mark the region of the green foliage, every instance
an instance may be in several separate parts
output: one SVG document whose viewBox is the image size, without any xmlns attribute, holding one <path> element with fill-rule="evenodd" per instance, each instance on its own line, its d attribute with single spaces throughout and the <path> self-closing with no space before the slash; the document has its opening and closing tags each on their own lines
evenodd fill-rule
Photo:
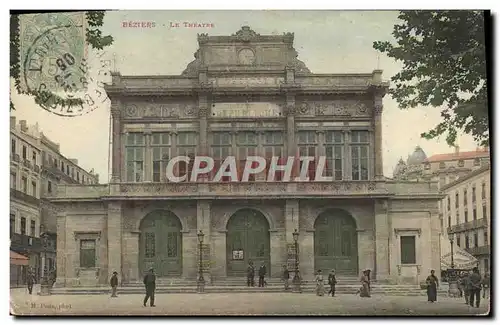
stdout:
<svg viewBox="0 0 500 325">
<path fill-rule="evenodd" d="M 462 131 L 473 136 L 474 140 L 484 146 L 489 145 L 489 127 L 486 76 L 486 56 L 484 14 L 478 11 L 402 11 L 398 17 L 403 22 L 395 25 L 392 34 L 396 40 L 396 44 L 386 41 L 375 41 L 372 47 L 403 64 L 403 69 L 391 78 L 394 85 L 388 92 L 396 100 L 402 109 L 412 108 L 418 105 L 437 107 L 441 109 L 442 121 L 431 130 L 420 135 L 425 138 L 432 139 L 445 134 L 447 143 L 451 145 L 455 144 L 458 131 Z"/>
<path fill-rule="evenodd" d="M 83 102 L 80 98 L 63 98 L 49 91 L 40 91 L 33 89 L 27 91 L 20 88 L 20 78 L 19 35 L 20 31 L 19 26 L 19 15 L 10 15 L 10 76 L 14 81 L 15 87 L 18 93 L 34 97 L 36 103 L 41 105 L 48 106 L 56 105 L 62 107 L 72 107 L 81 106 Z M 111 45 L 113 41 L 113 37 L 109 35 L 103 37 L 100 28 L 102 27 L 105 11 L 92 11 L 86 13 L 86 17 L 88 26 L 86 29 L 86 42 L 94 49 L 102 49 L 107 46 Z M 10 100 L 10 110 L 15 110 L 14 104 Z"/>
</svg>

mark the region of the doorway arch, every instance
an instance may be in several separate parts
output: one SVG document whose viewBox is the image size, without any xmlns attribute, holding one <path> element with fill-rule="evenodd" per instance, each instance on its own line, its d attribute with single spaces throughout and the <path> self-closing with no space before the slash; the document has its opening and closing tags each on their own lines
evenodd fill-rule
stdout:
<svg viewBox="0 0 500 325">
<path fill-rule="evenodd" d="M 140 248 L 139 257 L 140 261 L 139 265 L 142 272 L 146 272 L 149 268 L 153 267 L 158 277 L 173 276 L 180 276 L 182 273 L 182 226 L 178 217 L 170 211 L 162 210 L 157 210 L 146 215 L 140 223 Z"/>
<path fill-rule="evenodd" d="M 270 244 L 269 223 L 265 216 L 259 211 L 252 209 L 241 209 L 234 213 L 230 218 L 227 225 L 226 247 L 227 257 L 227 276 L 246 276 L 246 267 L 251 260 L 257 268 L 261 263 L 265 263 L 267 270 L 267 274 L 270 274 Z"/>
<path fill-rule="evenodd" d="M 338 209 L 330 209 L 320 214 L 317 218 L 314 225 L 314 242 L 315 270 L 328 270 L 335 269 L 337 274 L 357 276 L 358 272 L 358 257 L 356 223 L 353 217 L 347 211 Z"/>
</svg>

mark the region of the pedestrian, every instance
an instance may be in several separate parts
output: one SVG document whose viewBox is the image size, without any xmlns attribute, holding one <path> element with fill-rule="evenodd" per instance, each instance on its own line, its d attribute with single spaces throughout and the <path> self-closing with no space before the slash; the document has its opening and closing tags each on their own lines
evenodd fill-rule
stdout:
<svg viewBox="0 0 500 325">
<path fill-rule="evenodd" d="M 254 287 L 254 280 L 255 272 L 255 268 L 252 261 L 249 261 L 247 269 L 247 286 L 250 287 Z"/>
<path fill-rule="evenodd" d="M 369 274 L 368 270 L 364 270 L 360 280 L 362 285 L 359 291 L 358 292 L 360 293 L 360 297 L 371 297 L 370 291 L 370 285 Z"/>
<path fill-rule="evenodd" d="M 470 275 L 469 271 L 468 271 L 464 273 L 461 280 L 461 285 L 463 289 L 463 295 L 465 300 L 465 304 L 469 305 L 470 292 L 470 288 L 469 281 Z"/>
<path fill-rule="evenodd" d="M 114 271 L 112 276 L 110 280 L 110 285 L 112 289 L 112 293 L 111 297 L 117 297 L 117 292 L 118 280 L 118 276 L 117 278 L 118 273 L 115 271 Z"/>
<path fill-rule="evenodd" d="M 490 293 L 490 277 L 488 272 L 486 272 L 482 282 L 483 292 L 483 299 L 489 299 Z"/>
<path fill-rule="evenodd" d="M 324 294 L 324 287 L 322 271 L 318 269 L 317 274 L 315 279 L 316 283 L 316 295 L 319 296 L 323 296 Z"/>
<path fill-rule="evenodd" d="M 429 302 L 433 302 L 437 301 L 437 289 L 439 285 L 439 283 L 438 279 L 435 275 L 435 271 L 431 269 L 431 274 L 427 277 L 426 281 L 427 287 L 427 294 L 428 300 Z"/>
<path fill-rule="evenodd" d="M 463 273 L 459 273 L 457 279 L 457 285 L 459 292 L 459 297 L 463 297 L 464 289 L 464 277 Z M 450 282 L 449 277 L 448 277 L 447 281 Z"/>
<path fill-rule="evenodd" d="M 143 302 L 143 306 L 146 307 L 146 303 L 150 297 L 150 307 L 156 307 L 154 304 L 155 296 L 154 298 L 155 290 L 155 283 L 156 277 L 154 273 L 154 269 L 150 268 L 148 273 L 145 276 L 143 281 L 145 286 L 146 291 L 146 295 Z"/>
<path fill-rule="evenodd" d="M 473 307 L 475 301 L 475 307 L 479 309 L 481 295 L 480 297 L 480 295 L 482 280 L 481 276 L 477 267 L 474 267 L 472 273 L 469 278 L 470 291 L 469 304 Z"/>
<path fill-rule="evenodd" d="M 28 291 L 30 295 L 32 294 L 33 286 L 35 282 L 35 277 L 33 273 L 32 269 L 29 269 L 27 273 L 27 278 L 26 280 Z"/>
<path fill-rule="evenodd" d="M 264 280 L 266 273 L 266 267 L 264 262 L 263 261 L 259 269 L 259 287 L 264 287 L 265 282 L 265 278 Z"/>
<path fill-rule="evenodd" d="M 333 268 L 329 274 L 328 279 L 328 284 L 330 285 L 330 289 L 328 293 L 328 295 L 331 294 L 333 298 L 335 295 L 335 287 L 337 283 L 335 272 L 335 271 Z"/>
<path fill-rule="evenodd" d="M 287 265 L 283 265 L 283 278 L 285 289 L 285 291 L 288 291 L 289 289 L 289 282 L 290 276 L 289 271 L 287 267 Z"/>
</svg>

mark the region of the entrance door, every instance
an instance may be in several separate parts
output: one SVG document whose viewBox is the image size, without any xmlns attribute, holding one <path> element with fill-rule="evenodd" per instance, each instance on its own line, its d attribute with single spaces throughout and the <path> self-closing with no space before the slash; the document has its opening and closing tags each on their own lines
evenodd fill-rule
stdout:
<svg viewBox="0 0 500 325">
<path fill-rule="evenodd" d="M 249 260 L 253 261 L 257 276 L 258 267 L 264 262 L 267 269 L 267 274 L 270 274 L 270 244 L 269 225 L 267 220 L 263 214 L 255 210 L 249 209 L 243 209 L 235 213 L 230 219 L 228 223 L 227 230 L 228 230 L 226 239 L 227 247 L 227 276 L 246 276 L 246 270 Z"/>
<path fill-rule="evenodd" d="M 146 216 L 142 221 L 140 228 L 141 232 L 140 237 L 140 266 L 142 272 L 146 272 L 149 268 L 153 267 L 157 276 L 161 277 L 168 276 L 180 276 L 182 273 L 182 240 L 181 225 L 180 221 L 176 215 L 169 211 L 154 211 Z"/>
<path fill-rule="evenodd" d="M 319 215 L 315 223 L 314 245 L 315 257 L 315 270 L 322 270 L 324 274 L 331 269 L 335 269 L 337 274 L 348 275 L 358 275 L 358 269 L 357 234 L 355 220 L 346 211 L 340 210 L 329 210 Z"/>
</svg>

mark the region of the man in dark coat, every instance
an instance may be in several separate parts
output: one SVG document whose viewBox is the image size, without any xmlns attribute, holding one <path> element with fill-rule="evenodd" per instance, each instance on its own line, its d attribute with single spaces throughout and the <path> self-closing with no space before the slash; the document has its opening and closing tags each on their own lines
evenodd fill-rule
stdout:
<svg viewBox="0 0 500 325">
<path fill-rule="evenodd" d="M 250 260 L 247 269 L 247 285 L 248 287 L 252 286 L 253 288 L 254 284 L 255 268 L 254 268 L 252 260 L 251 262 Z"/>
<path fill-rule="evenodd" d="M 337 283 L 335 272 L 335 271 L 333 268 L 329 274 L 328 279 L 328 284 L 330 285 L 330 289 L 328 293 L 329 294 L 331 293 L 333 298 L 335 295 L 335 286 Z"/>
<path fill-rule="evenodd" d="M 114 271 L 112 276 L 110 280 L 110 285 L 112 289 L 112 293 L 111 297 L 117 297 L 117 292 L 118 280 L 118 276 L 117 278 L 118 273 L 115 271 Z"/>
<path fill-rule="evenodd" d="M 290 275 L 289 271 L 287 267 L 287 265 L 283 265 L 283 278 L 285 289 L 285 291 L 288 291 L 289 289 L 289 283 Z"/>
<path fill-rule="evenodd" d="M 146 295 L 143 302 L 144 307 L 145 307 L 148 300 L 150 297 L 150 305 L 151 307 L 155 307 L 154 302 L 155 284 L 156 276 L 155 276 L 153 268 L 150 268 L 149 271 L 144 278 L 144 283 L 146 291 Z"/>
<path fill-rule="evenodd" d="M 27 283 L 28 291 L 30 295 L 32 294 L 33 286 L 35 282 L 35 277 L 33 273 L 32 269 L 29 269 L 27 273 Z"/>
<path fill-rule="evenodd" d="M 473 267 L 473 272 L 470 276 L 469 278 L 470 292 L 469 290 L 470 294 L 469 300 L 470 306 L 474 306 L 474 299 L 476 302 L 475 307 L 479 309 L 480 299 L 480 293 L 482 284 L 482 280 L 481 276 L 477 267 Z"/>
<path fill-rule="evenodd" d="M 266 267 L 264 263 L 263 261 L 259 269 L 259 287 L 264 287 L 265 281 L 264 279 L 266 274 Z"/>
</svg>

